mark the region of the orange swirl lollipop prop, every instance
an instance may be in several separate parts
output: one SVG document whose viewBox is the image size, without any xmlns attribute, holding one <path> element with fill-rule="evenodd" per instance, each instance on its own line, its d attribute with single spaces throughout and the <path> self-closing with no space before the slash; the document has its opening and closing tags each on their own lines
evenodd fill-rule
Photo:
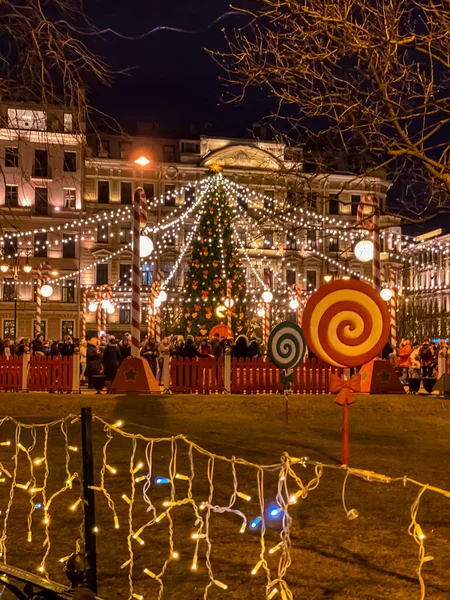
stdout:
<svg viewBox="0 0 450 600">
<path fill-rule="evenodd" d="M 377 291 L 367 284 L 357 280 L 337 280 L 324 285 L 312 295 L 306 305 L 303 316 L 303 331 L 309 347 L 322 360 L 332 365 L 340 367 L 355 367 L 366 363 L 378 356 L 389 338 L 390 328 L 389 315 L 386 304 Z"/>
</svg>

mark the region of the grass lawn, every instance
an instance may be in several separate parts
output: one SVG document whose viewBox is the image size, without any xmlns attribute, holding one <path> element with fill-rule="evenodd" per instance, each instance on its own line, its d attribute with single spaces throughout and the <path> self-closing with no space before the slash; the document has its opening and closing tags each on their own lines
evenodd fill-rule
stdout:
<svg viewBox="0 0 450 600">
<path fill-rule="evenodd" d="M 43 423 L 70 413 L 77 414 L 81 406 L 92 406 L 95 414 L 107 420 L 124 419 L 124 430 L 155 438 L 183 434 L 206 450 L 228 457 L 236 456 L 261 465 L 277 464 L 284 452 L 339 466 L 341 451 L 341 410 L 330 396 L 291 396 L 289 425 L 284 422 L 284 398 L 276 395 L 246 396 L 158 396 L 148 397 L 30 394 L 1 394 L 1 414 L 13 416 L 25 423 Z M 341 500 L 343 472 L 325 469 L 318 487 L 289 509 L 293 520 L 291 562 L 286 579 L 295 599 L 316 600 L 324 598 L 361 600 L 421 598 L 417 578 L 418 546 L 407 532 L 410 521 L 410 508 L 419 490 L 412 485 L 373 483 L 350 477 L 347 483 L 346 505 L 359 511 L 359 519 L 348 521 Z M 410 476 L 419 481 L 450 490 L 450 404 L 433 396 L 362 396 L 350 409 L 350 466 L 376 471 L 394 477 Z M 99 595 L 106 599 L 128 598 L 128 567 L 119 569 L 127 560 L 128 504 L 121 499 L 122 494 L 130 495 L 130 461 L 132 441 L 115 434 L 108 448 L 108 463 L 118 470 L 117 475 L 107 474 L 106 485 L 117 507 L 121 527 L 117 531 L 103 495 L 97 494 Z M 249 573 L 259 560 L 260 531 L 239 533 L 241 521 L 233 514 L 211 516 L 211 562 L 215 578 L 228 585 L 227 591 L 215 586 L 209 590 L 208 599 L 263 599 L 266 579 L 262 568 L 254 577 Z M 418 519 L 426 535 L 426 553 L 435 557 L 423 567 L 428 599 L 450 599 L 450 500 L 428 491 L 422 498 Z M 198 570 L 194 573 L 190 570 L 195 544 L 189 537 L 195 527 L 193 512 L 189 506 L 173 509 L 174 548 L 181 554 L 179 560 L 171 562 L 164 577 L 164 599 L 201 600 L 209 577 L 205 565 L 206 543 L 200 543 Z M 33 541 L 27 544 L 27 516 L 30 506 L 29 492 L 16 488 L 8 518 L 7 537 L 7 563 L 36 572 L 46 546 L 41 510 L 33 512 Z M 79 486 L 57 497 L 51 510 L 49 577 L 64 582 L 59 559 L 73 552 L 82 512 L 67 509 L 79 496 Z M 134 557 L 134 592 L 148 600 L 158 598 L 159 584 L 142 572 L 145 567 L 157 573 L 168 556 L 169 518 L 143 532 L 144 547 L 132 541 Z M 65 478 L 62 434 L 54 427 L 49 431 L 49 491 L 58 489 Z M 250 503 L 238 498 L 236 506 L 252 519 L 259 514 L 256 468 L 237 467 L 238 489 L 252 495 Z M 214 504 L 226 505 L 234 489 L 230 465 L 214 461 Z M 192 490 L 196 501 L 206 500 L 210 488 L 207 477 L 207 458 L 194 451 L 195 476 Z M 167 475 L 171 451 L 170 442 L 153 445 L 153 475 Z M 149 520 L 141 484 L 137 485 L 137 496 L 133 511 L 134 531 Z M 103 446 L 107 438 L 100 422 L 94 423 L 96 469 L 101 467 Z M 151 487 L 151 502 L 162 512 L 162 500 L 169 498 L 170 486 Z M 265 545 L 270 548 L 279 542 L 280 520 L 269 521 Z M 273 504 L 276 492 L 276 475 L 266 474 L 264 482 L 265 501 Z M 179 441 L 177 472 L 190 473 L 187 446 Z M 24 452 L 20 454 L 16 482 L 28 482 L 30 469 Z M 0 461 L 5 469 L 13 471 L 12 447 L 0 446 Z M 0 510 L 6 515 L 10 487 L 7 480 L 0 489 Z M 80 422 L 68 426 L 70 443 L 80 446 Z M 0 426 L 0 442 L 15 435 L 13 423 Z M 42 456 L 44 432 L 39 430 L 32 457 Z M 314 468 L 295 469 L 305 484 L 314 477 Z M 273 579 L 282 553 L 267 557 Z M 136 460 L 145 460 L 146 441 L 137 442 Z M 176 481 L 176 499 L 185 497 L 187 482 Z M 71 457 L 72 468 L 82 472 L 78 452 Z M 21 432 L 23 446 L 31 443 L 30 430 Z M 36 466 L 34 470 L 38 486 L 44 474 Z"/>
</svg>

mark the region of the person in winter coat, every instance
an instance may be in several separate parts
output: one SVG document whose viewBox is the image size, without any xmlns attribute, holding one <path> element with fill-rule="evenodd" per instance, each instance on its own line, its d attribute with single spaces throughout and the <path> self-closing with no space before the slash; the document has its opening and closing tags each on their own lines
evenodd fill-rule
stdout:
<svg viewBox="0 0 450 600">
<path fill-rule="evenodd" d="M 196 357 L 200 358 L 205 355 L 200 354 L 197 349 L 195 345 L 193 336 L 187 335 L 186 342 L 181 352 L 181 356 L 184 358 L 189 358 L 191 359 Z"/>
<path fill-rule="evenodd" d="M 51 345 L 50 348 L 50 357 L 59 356 L 59 345 L 57 341 L 55 340 L 54 340 Z"/>
<path fill-rule="evenodd" d="M 61 346 L 60 350 L 61 356 L 65 356 L 68 357 L 73 356 L 75 347 L 72 339 L 70 336 L 66 336 L 65 335 L 63 344 Z"/>
<path fill-rule="evenodd" d="M 402 338 L 398 353 L 398 368 L 402 369 L 402 375 L 400 380 L 403 385 L 406 385 L 409 371 L 409 368 L 411 364 L 410 358 L 411 354 L 411 345 L 409 339 Z"/>
<path fill-rule="evenodd" d="M 109 388 L 117 373 L 121 360 L 121 355 L 116 340 L 114 336 L 110 336 L 107 344 L 104 350 L 102 360 L 103 368 L 105 377 L 105 381 L 108 388 Z"/>
<path fill-rule="evenodd" d="M 119 345 L 119 350 L 121 359 L 120 363 L 121 362 L 125 359 L 130 357 L 131 355 L 131 346 L 130 339 L 128 336 L 124 336 L 124 337 L 120 346 Z"/>
<path fill-rule="evenodd" d="M 232 349 L 232 356 L 235 358 L 241 358 L 245 359 L 250 357 L 248 345 L 248 338 L 244 335 L 239 335 Z"/>
<path fill-rule="evenodd" d="M 422 370 L 422 377 L 432 377 L 433 372 L 436 362 L 434 350 L 429 340 L 426 338 L 423 342 L 419 350 L 419 357 Z"/>
<path fill-rule="evenodd" d="M 252 338 L 249 345 L 248 349 L 248 353 L 250 358 L 256 357 L 260 357 L 261 355 L 260 344 L 257 339 L 258 338 Z"/>
<path fill-rule="evenodd" d="M 141 350 L 141 356 L 145 358 L 148 362 L 153 373 L 156 376 L 158 364 L 158 356 L 159 358 L 158 346 L 154 338 L 149 336 L 144 343 Z"/>
<path fill-rule="evenodd" d="M 199 347 L 199 352 L 201 355 L 212 356 L 213 356 L 213 349 L 207 338 L 205 338 L 207 337 L 203 338 Z"/>
<path fill-rule="evenodd" d="M 102 363 L 102 358 L 100 353 L 98 349 L 98 339 L 94 337 L 89 340 L 87 345 L 86 360 L 86 369 L 84 374 L 88 379 L 88 388 L 93 389 L 92 377 L 95 375 L 99 375 Z"/>
<path fill-rule="evenodd" d="M 35 355 L 37 351 L 38 352 L 43 353 L 43 344 L 44 338 L 43 334 L 38 334 L 32 343 L 32 354 Z"/>
<path fill-rule="evenodd" d="M 389 360 L 390 355 L 393 353 L 393 348 L 391 344 L 390 344 L 388 340 L 385 345 L 382 349 L 382 360 Z"/>
</svg>

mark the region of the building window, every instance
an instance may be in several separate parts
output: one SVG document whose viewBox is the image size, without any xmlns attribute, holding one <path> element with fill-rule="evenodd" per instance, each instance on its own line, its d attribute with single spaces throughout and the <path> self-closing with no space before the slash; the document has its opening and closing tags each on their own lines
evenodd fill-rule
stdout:
<svg viewBox="0 0 450 600">
<path fill-rule="evenodd" d="M 297 250 L 297 241 L 296 237 L 295 232 L 292 232 L 287 234 L 286 239 L 286 249 L 289 250 Z"/>
<path fill-rule="evenodd" d="M 63 339 L 67 336 L 69 336 L 73 338 L 74 334 L 74 321 L 72 320 L 63 320 L 61 324 L 61 329 L 62 339 Z"/>
<path fill-rule="evenodd" d="M 248 201 L 247 196 L 239 194 L 237 196 L 237 204 L 241 207 L 245 209 L 249 208 L 248 207 Z"/>
<path fill-rule="evenodd" d="M 143 186 L 144 191 L 147 199 L 149 200 L 154 198 L 154 184 L 150 183 L 144 183 Z"/>
<path fill-rule="evenodd" d="M 76 190 L 72 188 L 64 188 L 64 208 L 67 209 L 72 209 L 72 210 L 76 209 Z"/>
<path fill-rule="evenodd" d="M 296 271 L 291 269 L 287 269 L 286 272 L 286 281 L 287 287 L 289 287 L 293 286 L 296 282 Z"/>
<path fill-rule="evenodd" d="M 10 208 L 13 208 L 18 207 L 18 186 L 12 185 L 6 185 L 5 198 L 5 205 Z"/>
<path fill-rule="evenodd" d="M 48 150 L 39 150 L 35 149 L 35 155 L 33 172 L 33 176 L 38 177 L 49 177 L 50 174 L 48 162 Z"/>
<path fill-rule="evenodd" d="M 266 189 L 264 192 L 263 204 L 264 208 L 269 210 L 273 209 L 274 205 L 274 190 Z"/>
<path fill-rule="evenodd" d="M 130 264 L 120 264 L 119 267 L 120 267 L 120 271 L 119 280 L 121 285 L 129 285 L 131 282 L 131 268 Z"/>
<path fill-rule="evenodd" d="M 121 182 L 121 204 L 125 204 L 130 205 L 132 204 L 132 183 L 130 182 Z"/>
<path fill-rule="evenodd" d="M 107 225 L 100 225 L 99 223 L 97 230 L 97 243 L 100 243 L 104 244 L 108 243 L 109 236 L 108 227 Z"/>
<path fill-rule="evenodd" d="M 175 146 L 173 145 L 163 145 L 163 161 L 166 162 L 175 162 L 176 158 L 175 151 Z"/>
<path fill-rule="evenodd" d="M 98 203 L 107 204 L 109 203 L 110 199 L 110 194 L 109 181 L 98 181 Z"/>
<path fill-rule="evenodd" d="M 267 249 L 273 249 L 274 239 L 273 233 L 266 232 L 264 235 L 264 248 Z"/>
<path fill-rule="evenodd" d="M 308 291 L 316 290 L 317 286 L 317 271 L 315 270 L 307 270 L 306 278 L 307 280 L 307 287 Z"/>
<path fill-rule="evenodd" d="M 122 222 L 121 225 L 120 240 L 121 244 L 126 244 L 131 243 L 131 222 Z"/>
<path fill-rule="evenodd" d="M 174 232 L 169 231 L 163 235 L 163 239 L 166 246 L 172 247 L 176 245 L 176 241 Z"/>
<path fill-rule="evenodd" d="M 316 212 L 317 210 L 317 192 L 309 191 L 308 190 L 307 197 L 307 208 L 312 211 Z"/>
<path fill-rule="evenodd" d="M 191 206 L 195 200 L 196 196 L 196 190 L 195 186 L 191 186 L 193 187 L 187 187 L 184 192 L 184 202 L 186 206 Z"/>
<path fill-rule="evenodd" d="M 307 250 L 316 250 L 317 248 L 317 231 L 313 229 L 308 229 L 307 232 Z"/>
<path fill-rule="evenodd" d="M 164 201 L 164 205 L 170 207 L 174 207 L 176 204 L 176 186 L 173 184 L 166 184 L 164 187 L 164 192 L 165 196 Z"/>
<path fill-rule="evenodd" d="M 5 167 L 11 167 L 16 168 L 18 167 L 19 159 L 19 149 L 16 147 L 6 147 L 5 150 Z"/>
<path fill-rule="evenodd" d="M 129 324 L 131 321 L 131 311 L 130 307 L 126 306 L 120 306 L 119 311 L 119 320 L 121 324 Z"/>
<path fill-rule="evenodd" d="M 142 265 L 142 286 L 147 286 L 147 287 L 151 286 L 154 280 L 154 268 L 153 264 L 149 264 L 145 265 L 146 264 Z"/>
<path fill-rule="evenodd" d="M 181 151 L 182 153 L 191 154 L 196 154 L 200 153 L 200 143 L 195 141 L 184 141 L 182 142 L 181 143 Z"/>
<path fill-rule="evenodd" d="M 329 199 L 329 214 L 332 215 L 338 215 L 339 213 L 339 195 L 337 194 L 330 194 Z"/>
<path fill-rule="evenodd" d="M 14 280 L 11 278 L 5 278 L 3 282 L 3 301 L 7 302 L 12 301 L 14 301 L 15 295 L 15 291 Z"/>
<path fill-rule="evenodd" d="M 128 158 L 132 148 L 132 143 L 130 142 L 121 142 L 123 141 L 119 142 L 119 148 L 120 158 L 122 159 L 126 159 Z"/>
<path fill-rule="evenodd" d="M 73 131 L 73 115 L 70 113 L 64 113 L 64 132 L 69 133 Z"/>
<path fill-rule="evenodd" d="M 339 250 L 339 243 L 338 238 L 333 238 L 332 236 L 329 240 L 328 245 L 328 251 L 331 252 L 338 252 Z"/>
<path fill-rule="evenodd" d="M 240 231 L 239 230 L 238 235 L 240 241 L 241 247 L 246 248 L 247 246 L 247 232 L 245 231 Z"/>
<path fill-rule="evenodd" d="M 75 259 L 76 255 L 76 243 L 73 235 L 63 235 L 63 258 Z"/>
<path fill-rule="evenodd" d="M 64 151 L 64 172 L 76 172 L 77 170 L 77 157 L 76 152 L 70 151 Z"/>
<path fill-rule="evenodd" d="M 163 267 L 163 276 L 165 280 L 168 279 L 172 272 L 174 267 L 174 265 L 169 263 L 170 264 L 165 264 Z"/>
<path fill-rule="evenodd" d="M 110 155 L 110 144 L 109 140 L 105 140 L 97 139 L 96 142 L 96 146 L 97 154 L 99 157 L 108 158 Z"/>
<path fill-rule="evenodd" d="M 9 339 L 13 341 L 14 341 L 16 337 L 15 332 L 15 325 L 14 320 L 8 319 L 4 319 L 3 324 L 3 338 L 4 340 Z"/>
<path fill-rule="evenodd" d="M 356 216 L 358 208 L 358 206 L 360 202 L 360 195 L 351 195 L 351 214 L 354 216 Z"/>
<path fill-rule="evenodd" d="M 101 285 L 108 284 L 108 265 L 103 263 L 99 264 L 97 264 L 96 269 L 96 283 L 97 285 Z"/>
<path fill-rule="evenodd" d="M 41 187 L 35 187 L 35 214 L 41 216 L 49 216 L 48 193 L 48 189 Z"/>
<path fill-rule="evenodd" d="M 47 233 L 34 233 L 34 256 L 41 258 L 47 258 Z"/>
<path fill-rule="evenodd" d="M 273 283 L 273 274 L 270 268 L 265 268 L 263 274 L 263 280 L 265 285 L 272 289 Z"/>
<path fill-rule="evenodd" d="M 75 303 L 75 280 L 64 280 L 61 290 L 61 302 L 66 303 Z"/>
</svg>

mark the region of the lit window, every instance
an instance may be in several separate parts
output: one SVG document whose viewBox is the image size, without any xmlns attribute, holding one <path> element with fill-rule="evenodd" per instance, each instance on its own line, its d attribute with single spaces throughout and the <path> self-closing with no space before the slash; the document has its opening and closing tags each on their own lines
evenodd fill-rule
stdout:
<svg viewBox="0 0 450 600">
<path fill-rule="evenodd" d="M 64 188 L 64 208 L 67 209 L 76 209 L 76 190 L 71 188 Z"/>
</svg>

